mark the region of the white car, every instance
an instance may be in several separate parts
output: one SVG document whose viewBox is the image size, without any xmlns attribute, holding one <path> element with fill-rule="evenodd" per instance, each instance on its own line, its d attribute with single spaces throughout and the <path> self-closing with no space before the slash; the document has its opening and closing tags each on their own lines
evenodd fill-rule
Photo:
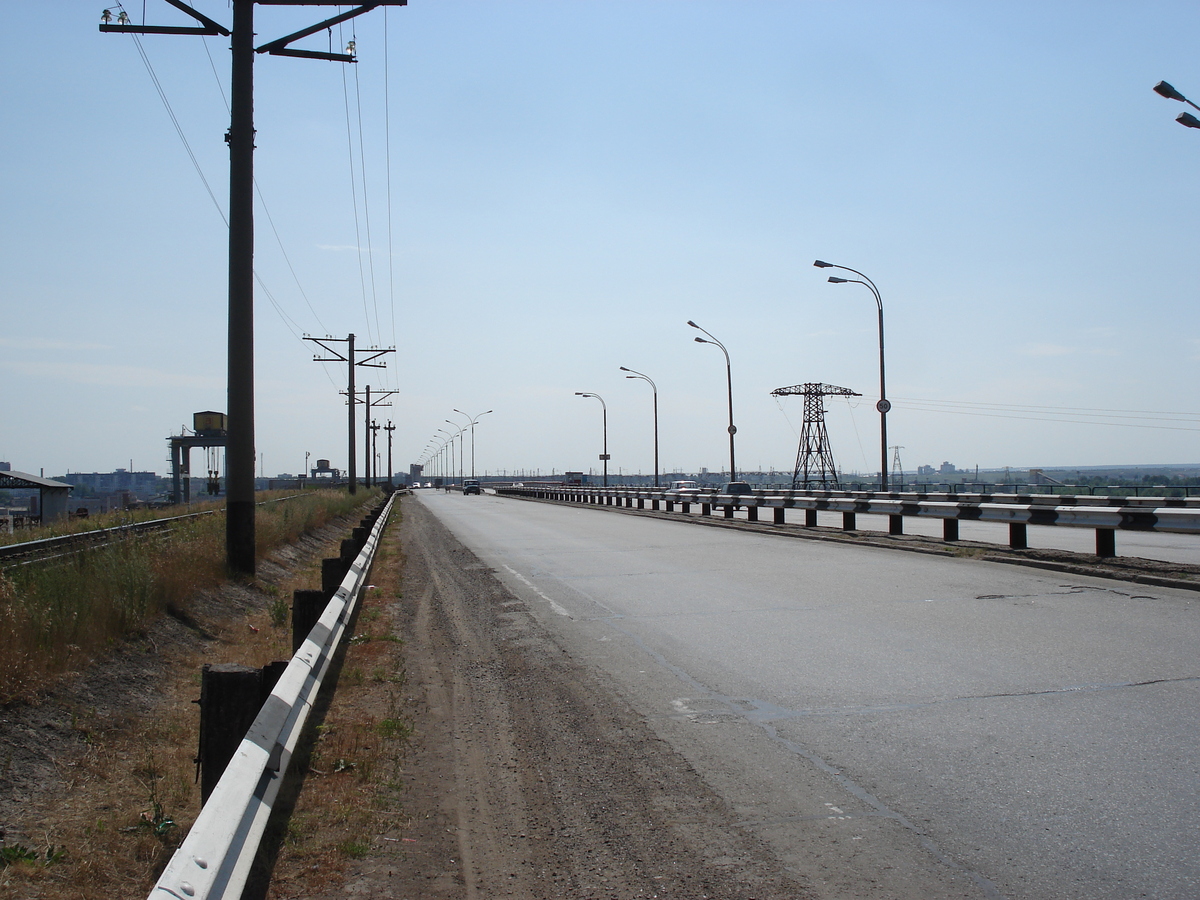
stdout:
<svg viewBox="0 0 1200 900">
<path fill-rule="evenodd" d="M 676 480 L 671 483 L 670 491 L 681 494 L 690 495 L 695 495 L 699 493 L 699 488 L 696 481 L 688 480 Z"/>
</svg>

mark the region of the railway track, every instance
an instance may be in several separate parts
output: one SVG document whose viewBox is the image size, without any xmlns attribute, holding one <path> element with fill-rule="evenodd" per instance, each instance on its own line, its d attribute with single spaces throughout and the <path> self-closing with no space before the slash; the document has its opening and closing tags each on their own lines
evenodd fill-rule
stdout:
<svg viewBox="0 0 1200 900">
<path fill-rule="evenodd" d="M 23 565 L 47 562 L 135 537 L 167 532 L 181 523 L 212 515 L 223 514 L 225 509 L 215 509 L 82 532 L 61 536 L 16 543 L 0 546 L 0 570 Z M 287 502 L 300 494 L 263 501 L 259 504 Z"/>
<path fill-rule="evenodd" d="M 134 537 L 166 532 L 180 523 L 223 512 L 223 510 L 209 510 L 201 512 L 157 519 L 66 535 L 0 546 L 0 568 L 11 568 L 16 566 L 47 562 Z"/>
</svg>

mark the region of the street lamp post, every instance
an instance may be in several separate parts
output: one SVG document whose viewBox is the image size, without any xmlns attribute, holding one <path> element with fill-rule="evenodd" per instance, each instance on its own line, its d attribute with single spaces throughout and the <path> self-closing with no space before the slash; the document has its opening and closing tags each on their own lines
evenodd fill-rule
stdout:
<svg viewBox="0 0 1200 900">
<path fill-rule="evenodd" d="M 446 419 L 445 422 L 458 429 L 455 436 L 459 441 L 459 466 L 458 475 L 460 487 L 464 476 L 464 442 L 462 436 L 466 430 L 466 426 L 459 426 L 456 422 Z M 453 447 L 451 453 L 451 461 L 453 464 Z"/>
<path fill-rule="evenodd" d="M 575 392 L 577 396 L 586 397 L 592 397 L 597 399 L 601 402 L 602 406 L 603 438 L 603 451 L 600 458 L 603 463 L 603 486 L 608 487 L 608 467 L 609 455 L 607 449 L 607 418 L 606 405 L 603 399 L 598 394 L 590 392 Z"/>
<path fill-rule="evenodd" d="M 1152 89 L 1161 96 L 1185 103 L 1200 112 L 1200 108 L 1165 81 L 1161 81 Z M 1179 114 L 1176 119 L 1179 123 L 1190 128 L 1200 128 L 1200 119 L 1186 111 Z"/>
<path fill-rule="evenodd" d="M 422 476 L 433 476 L 435 447 L 435 443 L 432 439 L 426 446 L 418 462 L 421 477 Z M 428 465 L 429 471 L 425 471 Z M 419 478 L 423 482 L 424 478 Z"/>
<path fill-rule="evenodd" d="M 882 491 L 888 491 L 888 462 L 887 425 L 886 416 L 891 407 L 890 401 L 886 399 L 884 340 L 884 312 L 880 293 L 872 281 L 862 273 L 850 268 L 816 260 L 813 265 L 820 268 L 837 268 L 858 275 L 860 279 L 849 279 L 833 276 L 828 277 L 829 283 L 857 283 L 868 287 L 876 300 L 878 313 L 880 390 L 880 398 L 876 405 L 880 418 L 881 448 L 881 465 L 880 474 Z"/>
<path fill-rule="evenodd" d="M 728 407 L 729 419 L 728 430 L 730 449 L 730 481 L 737 481 L 735 462 L 735 435 L 737 430 L 734 423 L 731 369 L 730 358 L 727 350 L 723 344 L 708 332 L 690 320 L 686 323 L 707 335 L 708 339 L 697 337 L 693 340 L 699 343 L 708 343 L 719 347 L 725 356 L 727 365 Z"/>
<path fill-rule="evenodd" d="M 454 440 L 458 437 L 460 444 L 460 454 L 459 477 L 461 483 L 461 441 L 462 427 L 455 422 L 447 419 L 443 421 L 457 429 L 455 435 L 451 437 L 451 443 L 450 458 L 452 482 L 454 471 Z"/>
<path fill-rule="evenodd" d="M 657 390 L 654 381 L 644 374 L 623 366 L 619 370 L 632 374 L 626 375 L 627 379 L 639 379 L 648 382 L 652 388 L 653 396 L 654 445 L 654 486 L 659 487 L 659 446 Z"/>
<path fill-rule="evenodd" d="M 445 429 L 439 429 L 437 430 L 446 436 L 446 444 L 449 448 L 449 461 L 446 470 L 448 477 L 447 487 L 453 484 L 454 478 L 454 441 L 457 435 Z M 455 427 L 455 423 L 445 420 L 449 424 Z"/>
<path fill-rule="evenodd" d="M 475 469 L 475 455 L 474 432 L 474 426 L 482 416 L 493 412 L 493 410 L 487 410 L 477 415 L 473 418 L 464 412 L 455 408 L 453 411 L 458 414 L 464 415 L 469 421 L 469 426 L 471 434 L 472 454 L 472 478 L 474 479 L 476 474 Z"/>
</svg>

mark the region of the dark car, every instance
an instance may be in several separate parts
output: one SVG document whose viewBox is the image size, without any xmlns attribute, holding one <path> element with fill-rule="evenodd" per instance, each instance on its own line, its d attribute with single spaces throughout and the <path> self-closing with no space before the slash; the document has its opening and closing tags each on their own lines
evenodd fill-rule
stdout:
<svg viewBox="0 0 1200 900">
<path fill-rule="evenodd" d="M 462 490 L 462 494 L 481 494 L 481 486 L 479 481 L 474 479 L 468 479 L 463 481 Z"/>
<path fill-rule="evenodd" d="M 722 490 L 721 493 L 735 497 L 751 495 L 753 491 L 751 487 L 748 483 L 740 481 L 734 481 L 726 484 Z M 732 505 L 735 509 L 740 508 L 740 504 L 735 501 Z"/>
</svg>

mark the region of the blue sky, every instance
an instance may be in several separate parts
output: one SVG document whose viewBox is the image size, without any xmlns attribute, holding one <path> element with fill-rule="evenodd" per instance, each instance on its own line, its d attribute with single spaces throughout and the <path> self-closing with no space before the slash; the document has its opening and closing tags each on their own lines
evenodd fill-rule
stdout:
<svg viewBox="0 0 1200 900">
<path fill-rule="evenodd" d="M 828 285 L 816 257 L 866 272 L 882 290 L 887 328 L 889 443 L 901 445 L 904 465 L 1053 466 L 1200 462 L 1200 405 L 1194 397 L 1200 346 L 1193 261 L 1200 233 L 1200 133 L 1172 121 L 1185 108 L 1151 92 L 1160 79 L 1200 99 L 1200 6 L 1181 2 L 772 2 L 412 0 L 406 9 L 376 10 L 300 46 L 338 50 L 356 40 L 358 65 L 259 56 L 256 61 L 257 207 L 257 345 L 257 441 L 266 474 L 299 471 L 307 453 L 346 465 L 345 367 L 316 363 L 304 332 L 398 348 L 386 371 L 359 369 L 359 383 L 398 392 L 377 417 L 395 422 L 395 468 L 420 458 L 453 409 L 493 411 L 475 429 L 479 471 L 595 469 L 601 441 L 599 404 L 574 392 L 599 392 L 607 402 L 611 471 L 652 471 L 650 387 L 623 377 L 625 365 L 658 382 L 663 468 L 693 471 L 727 465 L 724 356 L 692 341 L 691 318 L 726 343 L 732 358 L 739 468 L 791 469 L 803 416 L 801 399 L 774 400 L 771 389 L 809 381 L 849 386 L 864 398 L 831 401 L 827 418 L 835 458 L 846 471 L 878 470 L 878 357 L 874 299 L 861 285 Z M 63 0 L 23 6 L 18 26 L 2 33 L 0 197 L 0 458 L 25 471 L 166 470 L 167 439 L 198 410 L 225 409 L 226 230 L 130 36 L 98 33 L 101 4 Z M 227 205 L 228 39 L 153 35 L 139 40 L 202 173 L 222 209 Z M 258 44 L 334 14 L 334 8 L 257 8 Z M 146 24 L 186 24 L 183 15 L 161 0 L 145 0 Z M 227 3 L 195 0 L 198 10 L 228 25 Z"/>
</svg>

